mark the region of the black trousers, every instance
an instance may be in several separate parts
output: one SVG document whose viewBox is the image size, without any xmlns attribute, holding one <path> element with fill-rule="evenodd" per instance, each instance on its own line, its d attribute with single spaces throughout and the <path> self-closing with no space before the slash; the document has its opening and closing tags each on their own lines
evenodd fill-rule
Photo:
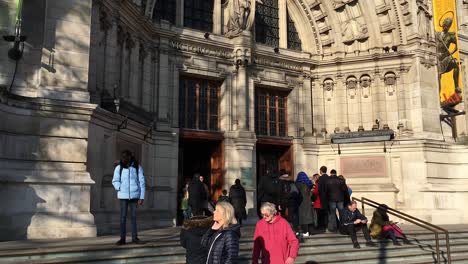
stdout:
<svg viewBox="0 0 468 264">
<path fill-rule="evenodd" d="M 347 231 L 350 236 L 353 243 L 357 242 L 357 236 L 356 232 L 360 230 L 362 230 L 366 241 L 371 241 L 371 238 L 367 224 L 355 224 L 353 225 L 348 225 L 347 227 Z"/>
<path fill-rule="evenodd" d="M 326 209 L 317 209 L 317 218 L 318 216 L 317 227 L 319 229 L 326 229 L 328 224 L 328 210 Z"/>
</svg>

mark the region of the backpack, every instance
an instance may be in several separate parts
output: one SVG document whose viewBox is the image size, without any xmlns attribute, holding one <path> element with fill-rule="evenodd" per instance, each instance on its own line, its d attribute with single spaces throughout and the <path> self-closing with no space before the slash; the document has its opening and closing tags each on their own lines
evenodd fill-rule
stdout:
<svg viewBox="0 0 468 264">
<path fill-rule="evenodd" d="M 282 193 L 283 197 L 285 197 L 290 205 L 293 204 L 297 204 L 298 207 L 302 201 L 302 196 L 299 190 L 294 182 L 286 181 L 283 184 Z"/>
</svg>

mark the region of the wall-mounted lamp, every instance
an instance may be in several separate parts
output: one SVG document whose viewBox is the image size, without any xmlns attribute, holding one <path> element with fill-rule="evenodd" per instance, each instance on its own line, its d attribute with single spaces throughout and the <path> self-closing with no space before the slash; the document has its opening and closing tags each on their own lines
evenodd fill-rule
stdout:
<svg viewBox="0 0 468 264">
<path fill-rule="evenodd" d="M 14 42 L 14 44 L 12 48 L 8 51 L 8 57 L 13 60 L 18 61 L 22 57 L 24 45 L 24 41 L 26 40 L 26 36 L 21 35 L 22 17 L 21 19 L 22 7 L 22 0 L 17 0 L 16 16 L 15 33 L 14 35 L 7 35 L 3 36 L 3 39 L 8 42 Z M 20 50 L 20 46 L 21 42 L 23 44 L 21 49 Z"/>
</svg>

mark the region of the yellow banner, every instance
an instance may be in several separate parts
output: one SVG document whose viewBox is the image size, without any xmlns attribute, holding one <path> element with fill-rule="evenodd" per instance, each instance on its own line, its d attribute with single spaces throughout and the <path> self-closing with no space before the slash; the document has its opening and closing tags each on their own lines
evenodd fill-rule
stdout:
<svg viewBox="0 0 468 264">
<path fill-rule="evenodd" d="M 446 110 L 450 110 L 462 101 L 462 84 L 460 60 L 458 38 L 456 12 L 455 0 L 433 0 L 433 17 L 436 34 L 438 70 L 440 99 L 442 108 Z"/>
</svg>

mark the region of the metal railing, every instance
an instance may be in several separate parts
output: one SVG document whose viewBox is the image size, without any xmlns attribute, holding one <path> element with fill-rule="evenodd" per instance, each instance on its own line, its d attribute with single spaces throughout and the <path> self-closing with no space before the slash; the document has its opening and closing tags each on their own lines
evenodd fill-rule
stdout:
<svg viewBox="0 0 468 264">
<path fill-rule="evenodd" d="M 437 263 L 441 263 L 441 255 L 439 239 L 439 233 L 445 234 L 446 244 L 446 260 L 448 264 L 452 263 L 451 262 L 451 258 L 450 247 L 449 234 L 448 230 L 432 224 L 417 218 L 404 213 L 393 208 L 387 207 L 387 213 L 402 219 L 432 232 L 435 234 L 436 249 Z M 377 208 L 383 204 L 379 203 L 364 197 L 360 199 L 353 197 L 353 201 L 357 201 L 361 203 L 362 207 L 362 214 L 365 215 L 364 205 L 368 205 L 372 207 Z"/>
</svg>

